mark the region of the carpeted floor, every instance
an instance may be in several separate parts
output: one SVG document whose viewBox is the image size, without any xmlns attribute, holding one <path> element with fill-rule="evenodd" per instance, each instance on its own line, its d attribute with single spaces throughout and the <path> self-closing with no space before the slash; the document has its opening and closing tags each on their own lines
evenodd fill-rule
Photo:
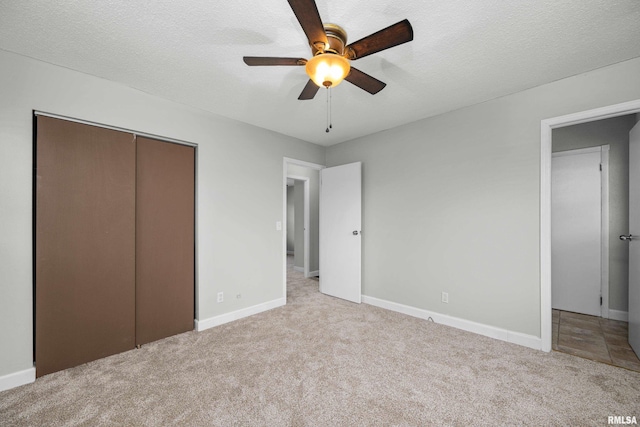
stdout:
<svg viewBox="0 0 640 427">
<path fill-rule="evenodd" d="M 134 350 L 40 378 L 34 383 L 0 393 L 0 426 L 120 425 L 256 426 L 509 425 L 569 425 L 573 426 L 606 425 L 610 415 L 640 417 L 640 373 L 555 352 L 545 353 L 480 336 L 363 304 L 358 305 L 318 294 L 318 282 L 291 271 L 287 306 L 205 331 L 181 334 Z"/>
</svg>

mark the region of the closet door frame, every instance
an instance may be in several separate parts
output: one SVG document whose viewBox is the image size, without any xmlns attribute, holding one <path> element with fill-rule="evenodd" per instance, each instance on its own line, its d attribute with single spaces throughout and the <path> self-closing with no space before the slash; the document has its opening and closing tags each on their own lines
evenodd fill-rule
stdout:
<svg viewBox="0 0 640 427">
<path fill-rule="evenodd" d="M 32 110 L 33 131 L 32 136 L 32 157 L 33 161 L 32 180 L 32 326 L 33 330 L 32 339 L 33 359 L 35 365 L 36 359 L 36 241 L 37 189 L 37 116 L 48 117 L 91 126 L 129 133 L 137 137 L 142 137 L 175 144 L 194 147 L 194 227 L 193 231 L 194 243 L 194 330 L 197 322 L 199 309 L 198 304 L 198 210 L 198 163 L 199 149 L 198 144 L 187 141 L 139 131 L 135 130 L 77 118 L 62 115 L 39 110 Z"/>
</svg>

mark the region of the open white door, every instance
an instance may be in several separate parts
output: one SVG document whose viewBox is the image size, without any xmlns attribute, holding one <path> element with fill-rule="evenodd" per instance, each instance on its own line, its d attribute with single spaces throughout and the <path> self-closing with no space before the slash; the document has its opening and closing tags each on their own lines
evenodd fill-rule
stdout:
<svg viewBox="0 0 640 427">
<path fill-rule="evenodd" d="M 629 236 L 624 236 L 629 243 L 629 298 L 628 305 L 629 321 L 628 330 L 629 336 L 628 340 L 635 353 L 640 356 L 640 123 L 634 126 L 629 135 Z"/>
<path fill-rule="evenodd" d="M 357 162 L 335 167 L 321 169 L 320 204 L 319 233 L 320 247 L 319 261 L 320 265 L 320 291 L 325 294 L 337 297 L 357 303 L 361 303 L 361 163 Z"/>
</svg>

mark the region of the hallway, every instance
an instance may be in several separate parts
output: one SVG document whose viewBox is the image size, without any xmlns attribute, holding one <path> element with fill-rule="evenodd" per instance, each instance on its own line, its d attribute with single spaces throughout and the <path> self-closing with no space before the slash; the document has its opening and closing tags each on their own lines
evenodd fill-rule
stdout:
<svg viewBox="0 0 640 427">
<path fill-rule="evenodd" d="M 565 311 L 553 310 L 553 337 L 552 346 L 553 350 L 562 352 L 592 360 L 640 372 L 640 361 L 628 343 L 628 323 L 614 320 Z"/>
</svg>

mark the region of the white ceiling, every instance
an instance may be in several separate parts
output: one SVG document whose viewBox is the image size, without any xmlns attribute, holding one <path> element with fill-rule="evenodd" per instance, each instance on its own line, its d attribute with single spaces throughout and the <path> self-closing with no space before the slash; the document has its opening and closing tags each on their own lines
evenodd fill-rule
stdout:
<svg viewBox="0 0 640 427">
<path fill-rule="evenodd" d="M 414 41 L 353 62 L 357 68 L 387 83 L 387 88 L 373 96 L 346 82 L 333 90 L 333 131 L 325 134 L 326 96 L 322 89 L 311 102 L 296 100 L 308 80 L 303 67 L 247 67 L 241 56 L 309 57 L 310 51 L 303 33 L 286 0 L 236 1 L 196 0 L 56 0 L 4 0 L 0 2 L 0 48 L 121 83 L 152 94 L 321 145 L 330 145 L 640 56 L 640 0 L 404 0 L 316 0 L 322 20 L 344 26 L 352 42 L 408 17 L 414 28 Z"/>
</svg>

